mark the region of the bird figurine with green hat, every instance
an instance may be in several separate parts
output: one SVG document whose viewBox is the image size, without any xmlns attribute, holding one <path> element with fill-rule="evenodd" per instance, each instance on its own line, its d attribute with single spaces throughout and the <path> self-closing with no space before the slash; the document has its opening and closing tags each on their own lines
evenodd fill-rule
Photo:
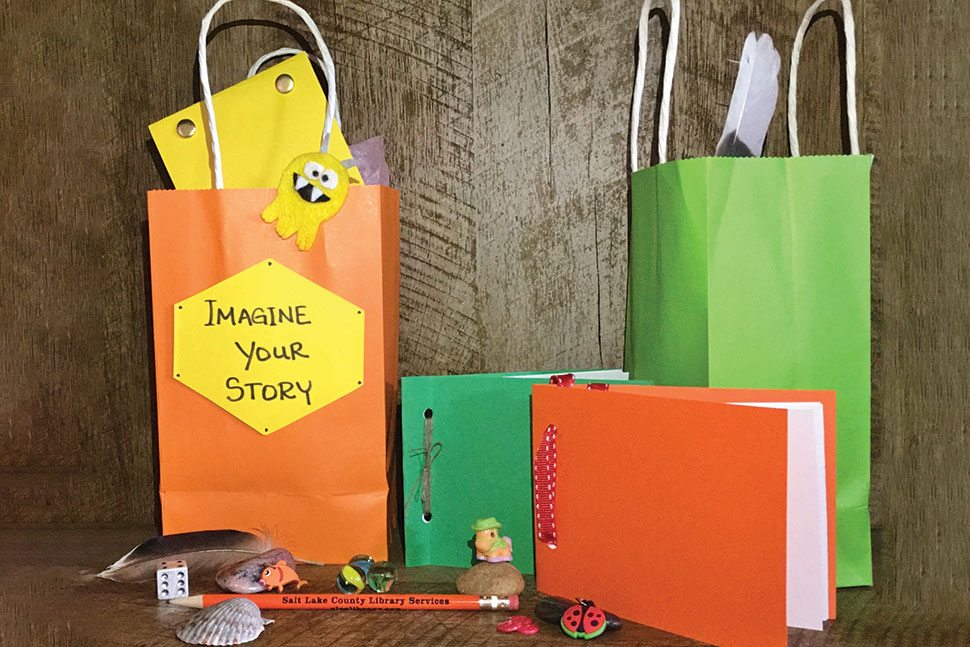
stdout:
<svg viewBox="0 0 970 647">
<path fill-rule="evenodd" d="M 492 563 L 512 561 L 512 548 L 511 539 L 507 536 L 500 536 L 498 531 L 502 526 L 495 517 L 491 517 L 476 520 L 471 527 L 476 533 L 475 539 L 476 557 L 479 561 L 486 561 Z"/>
</svg>

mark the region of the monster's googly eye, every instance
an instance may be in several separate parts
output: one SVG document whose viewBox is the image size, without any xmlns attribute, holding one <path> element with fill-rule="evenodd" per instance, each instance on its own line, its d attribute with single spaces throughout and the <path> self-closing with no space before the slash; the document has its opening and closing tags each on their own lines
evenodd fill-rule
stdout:
<svg viewBox="0 0 970 647">
<path fill-rule="evenodd" d="M 324 169 L 323 173 L 320 179 L 321 184 L 324 188 L 332 190 L 335 189 L 338 183 L 338 179 L 337 173 L 330 169 Z"/>
<path fill-rule="evenodd" d="M 325 173 L 324 167 L 320 164 L 314 161 L 306 162 L 304 169 L 304 174 L 307 178 L 315 180 L 320 180 Z"/>
</svg>

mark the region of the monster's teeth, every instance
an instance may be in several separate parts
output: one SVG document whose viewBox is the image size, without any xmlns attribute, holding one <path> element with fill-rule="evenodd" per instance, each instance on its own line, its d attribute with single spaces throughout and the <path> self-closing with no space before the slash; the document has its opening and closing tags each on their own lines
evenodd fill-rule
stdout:
<svg viewBox="0 0 970 647">
<path fill-rule="evenodd" d="M 298 191 L 309 184 L 308 180 L 302 176 L 298 174 L 294 174 L 294 189 Z"/>
<path fill-rule="evenodd" d="M 322 190 L 314 186 L 312 189 L 310 196 L 310 202 L 315 203 L 319 201 L 323 194 Z"/>
</svg>

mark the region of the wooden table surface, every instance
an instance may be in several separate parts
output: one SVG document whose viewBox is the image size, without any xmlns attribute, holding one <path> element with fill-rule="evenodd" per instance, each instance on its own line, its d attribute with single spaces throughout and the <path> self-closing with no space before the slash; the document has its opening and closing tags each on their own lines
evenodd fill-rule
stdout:
<svg viewBox="0 0 970 647">
<path fill-rule="evenodd" d="M 94 574 L 155 532 L 150 528 L 73 528 L 0 529 L 0 646 L 155 647 L 183 645 L 174 634 L 195 611 L 157 602 L 153 583 L 123 584 L 97 579 Z M 253 644 L 258 646 L 393 645 L 576 645 L 555 626 L 537 621 L 541 628 L 536 636 L 498 634 L 495 626 L 512 614 L 508 612 L 374 611 L 265 611 L 265 616 L 275 620 Z M 825 645 L 883 647 L 949 645 L 970 645 L 970 621 L 964 618 L 920 615 L 881 604 L 871 588 L 839 591 L 839 620 L 828 623 L 825 632 L 789 630 L 789 647 L 813 647 Z M 685 647 L 703 644 L 634 623 L 625 623 L 623 630 L 597 638 L 597 645 Z M 396 592 L 452 593 L 460 569 L 436 567 L 402 569 Z M 338 566 L 303 567 L 299 571 L 319 591 L 331 591 Z M 534 579 L 528 578 L 520 613 L 531 616 L 536 599 Z M 191 581 L 192 593 L 216 592 L 214 583 Z M 618 586 L 622 584 L 622 573 L 616 572 Z"/>
</svg>

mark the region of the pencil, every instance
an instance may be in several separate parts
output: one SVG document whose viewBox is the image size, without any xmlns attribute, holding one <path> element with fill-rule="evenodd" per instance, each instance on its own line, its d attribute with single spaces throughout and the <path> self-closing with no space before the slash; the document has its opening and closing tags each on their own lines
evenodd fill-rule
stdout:
<svg viewBox="0 0 970 647">
<path fill-rule="evenodd" d="M 411 610 L 517 610 L 519 606 L 518 596 L 514 595 L 508 597 L 463 595 L 457 594 L 375 594 L 352 595 L 336 594 L 276 594 L 265 593 L 252 595 L 208 594 L 168 600 L 170 604 L 194 608 L 208 607 L 228 599 L 243 598 L 253 601 L 260 609 L 309 609 L 332 610 L 362 610 L 367 609 L 390 610 L 402 609 Z"/>
</svg>

